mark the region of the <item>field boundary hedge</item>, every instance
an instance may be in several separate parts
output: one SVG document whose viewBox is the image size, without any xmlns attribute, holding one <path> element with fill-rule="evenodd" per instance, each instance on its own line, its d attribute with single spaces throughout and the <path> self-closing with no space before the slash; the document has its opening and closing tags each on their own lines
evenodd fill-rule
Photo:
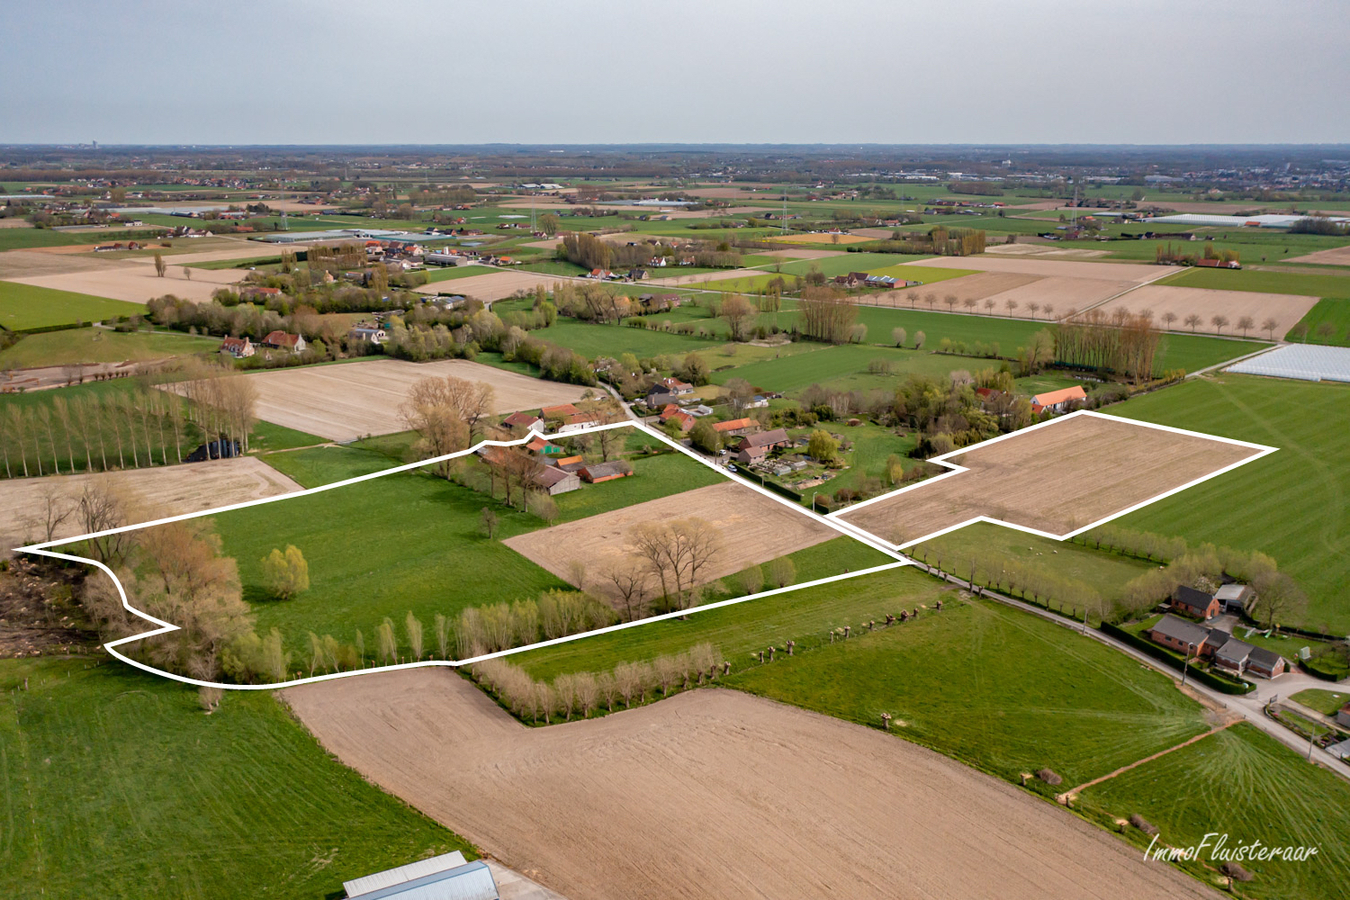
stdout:
<svg viewBox="0 0 1350 900">
<path fill-rule="evenodd" d="M 1099 628 L 1103 633 L 1167 665 L 1177 671 L 1184 671 L 1184 665 L 1164 649 L 1117 626 L 1107 622 L 1102 622 Z M 1193 678 L 1201 683 L 1227 694 L 1243 695 L 1251 692 L 1256 686 L 1248 682 L 1230 679 L 1202 670 L 1189 671 L 1188 677 Z"/>
</svg>

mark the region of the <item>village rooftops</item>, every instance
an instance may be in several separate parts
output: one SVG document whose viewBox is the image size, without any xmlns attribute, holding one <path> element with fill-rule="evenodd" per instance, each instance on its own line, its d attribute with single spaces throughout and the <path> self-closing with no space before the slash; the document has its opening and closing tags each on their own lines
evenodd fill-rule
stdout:
<svg viewBox="0 0 1350 900">
<path fill-rule="evenodd" d="M 748 418 L 740 418 L 717 423 L 712 426 L 716 431 L 724 433 L 736 432 L 759 426 L 755 419 Z"/>
</svg>

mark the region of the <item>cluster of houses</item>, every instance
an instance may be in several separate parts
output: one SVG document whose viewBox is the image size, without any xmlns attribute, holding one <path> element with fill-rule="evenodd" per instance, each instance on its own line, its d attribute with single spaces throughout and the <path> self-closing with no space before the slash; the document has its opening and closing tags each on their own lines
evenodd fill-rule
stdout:
<svg viewBox="0 0 1350 900">
<path fill-rule="evenodd" d="M 867 288 L 898 289 L 919 286 L 924 282 L 901 279 L 884 275 L 873 275 L 862 272 L 853 272 L 837 276 L 833 279 L 834 285 L 850 289 L 861 287 Z"/>
<path fill-rule="evenodd" d="M 1187 656 L 1210 661 L 1216 669 L 1235 676 L 1251 674 L 1272 678 L 1287 671 L 1288 664 L 1283 656 L 1237 638 L 1227 629 L 1208 623 L 1226 613 L 1240 613 L 1247 607 L 1254 595 L 1250 586 L 1235 583 L 1223 585 L 1213 594 L 1187 586 L 1179 586 L 1173 594 L 1169 612 L 1150 628 L 1149 636 L 1155 643 Z"/>
<path fill-rule="evenodd" d="M 551 426 L 554 434 L 562 434 L 601 424 L 599 416 L 581 411 L 571 403 L 541 408 L 540 413 L 517 412 L 505 417 L 501 426 L 514 437 L 531 436 L 524 448 L 543 465 L 532 476 L 538 489 L 551 496 L 581 489 L 582 483 L 597 484 L 634 475 L 632 465 L 623 460 L 588 462 L 582 456 L 573 454 L 543 436 Z M 501 448 L 487 447 L 478 452 L 489 465 L 502 461 L 507 451 Z"/>
<path fill-rule="evenodd" d="M 278 330 L 270 333 L 255 345 L 247 335 L 241 338 L 229 336 L 222 339 L 221 351 L 237 359 L 241 359 L 254 356 L 258 349 L 269 350 L 281 350 L 296 354 L 303 353 L 308 345 L 303 336 Z"/>
</svg>

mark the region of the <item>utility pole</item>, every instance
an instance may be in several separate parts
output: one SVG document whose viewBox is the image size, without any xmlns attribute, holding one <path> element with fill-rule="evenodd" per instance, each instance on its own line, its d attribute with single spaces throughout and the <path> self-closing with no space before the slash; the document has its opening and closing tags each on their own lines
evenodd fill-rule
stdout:
<svg viewBox="0 0 1350 900">
<path fill-rule="evenodd" d="M 782 212 L 780 220 L 780 233 L 785 233 L 786 229 L 786 188 L 784 186 L 782 200 Z"/>
<path fill-rule="evenodd" d="M 1188 643 L 1188 648 L 1184 663 L 1183 672 L 1183 679 L 1181 684 L 1184 688 L 1187 680 L 1189 661 L 1190 656 L 1196 645 L 1193 643 Z"/>
</svg>

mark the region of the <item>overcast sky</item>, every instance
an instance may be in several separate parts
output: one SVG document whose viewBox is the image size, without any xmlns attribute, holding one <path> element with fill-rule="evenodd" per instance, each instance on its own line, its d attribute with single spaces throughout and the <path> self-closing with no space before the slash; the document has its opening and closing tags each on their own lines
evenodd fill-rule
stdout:
<svg viewBox="0 0 1350 900">
<path fill-rule="evenodd" d="M 1350 13 L 1344 0 L 1060 2 L 1045 0 L 682 0 L 493 0 L 288 0 L 201 2 L 146 0 L 4 0 L 0 5 L 0 143 L 199 143 L 203 144 L 769 142 L 800 143 L 1254 143 L 1350 142 Z"/>
</svg>

